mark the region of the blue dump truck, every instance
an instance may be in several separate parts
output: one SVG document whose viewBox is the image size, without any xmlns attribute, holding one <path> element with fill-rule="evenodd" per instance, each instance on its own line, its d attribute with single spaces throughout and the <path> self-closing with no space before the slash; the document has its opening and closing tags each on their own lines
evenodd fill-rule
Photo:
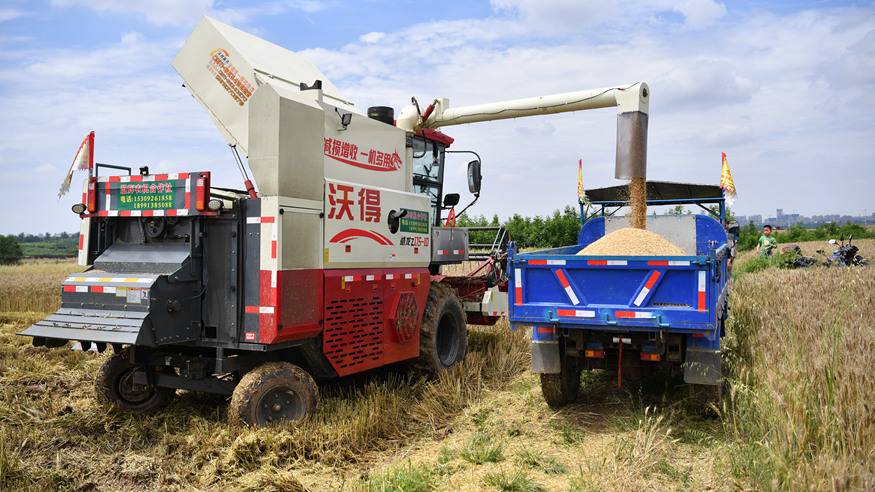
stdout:
<svg viewBox="0 0 875 492">
<path fill-rule="evenodd" d="M 581 256 L 577 253 L 606 234 L 628 226 L 628 218 L 615 215 L 626 205 L 626 186 L 587 190 L 588 204 L 581 207 L 581 227 L 577 244 L 540 251 L 518 252 L 512 242 L 508 249 L 509 297 L 509 317 L 512 328 L 530 327 L 532 332 L 532 370 L 541 375 L 542 392 L 549 406 L 560 406 L 577 400 L 582 370 L 603 369 L 617 372 L 617 384 L 622 384 L 624 372 L 653 372 L 660 366 L 671 371 L 682 371 L 686 383 L 694 385 L 700 395 L 719 398 L 721 385 L 721 342 L 728 310 L 728 282 L 734 250 L 734 231 L 727 228 L 724 196 L 718 186 L 657 182 L 648 182 L 647 187 L 647 205 L 695 205 L 704 209 L 702 214 L 648 216 L 647 228 L 683 249 L 685 256 Z"/>
</svg>

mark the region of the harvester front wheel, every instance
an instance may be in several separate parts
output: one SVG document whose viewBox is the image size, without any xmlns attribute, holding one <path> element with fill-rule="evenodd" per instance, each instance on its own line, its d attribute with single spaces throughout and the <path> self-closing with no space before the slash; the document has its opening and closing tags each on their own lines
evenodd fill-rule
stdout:
<svg viewBox="0 0 875 492">
<path fill-rule="evenodd" d="M 142 367 L 131 363 L 128 351 L 123 351 L 108 359 L 101 367 L 95 382 L 96 395 L 99 400 L 121 409 L 141 413 L 153 411 L 166 406 L 175 394 L 175 390 L 168 388 L 162 388 L 138 383 L 145 379 Z"/>
<path fill-rule="evenodd" d="M 440 283 L 433 283 L 430 288 L 425 309 L 424 317 L 420 330 L 420 353 L 418 361 L 418 365 L 432 374 L 438 374 L 464 360 L 467 352 L 467 335 L 466 316 L 461 303 L 451 287 Z"/>
<path fill-rule="evenodd" d="M 237 385 L 232 395 L 229 410 L 229 417 L 232 422 L 258 427 L 286 421 L 296 421 L 315 411 L 318 404 L 318 388 L 312 377 L 300 367 L 287 362 L 268 362 L 247 373 Z"/>
<path fill-rule="evenodd" d="M 540 374 L 541 387 L 543 396 L 547 404 L 552 408 L 560 407 L 577 400 L 579 395 L 580 382 L 580 378 L 582 370 L 578 358 L 562 354 L 561 357 L 561 372 L 557 374 Z M 560 348 L 564 352 L 564 344 L 560 344 Z"/>
</svg>

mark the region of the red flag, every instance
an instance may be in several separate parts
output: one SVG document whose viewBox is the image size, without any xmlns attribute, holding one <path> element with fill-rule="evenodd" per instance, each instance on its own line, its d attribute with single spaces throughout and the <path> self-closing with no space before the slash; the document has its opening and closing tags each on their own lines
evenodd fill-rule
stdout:
<svg viewBox="0 0 875 492">
<path fill-rule="evenodd" d="M 95 132 L 91 131 L 83 140 L 76 153 L 64 181 L 59 189 L 58 198 L 62 197 L 69 189 L 74 171 L 79 170 L 89 170 L 89 174 L 93 168 L 94 162 L 94 144 Z"/>
</svg>

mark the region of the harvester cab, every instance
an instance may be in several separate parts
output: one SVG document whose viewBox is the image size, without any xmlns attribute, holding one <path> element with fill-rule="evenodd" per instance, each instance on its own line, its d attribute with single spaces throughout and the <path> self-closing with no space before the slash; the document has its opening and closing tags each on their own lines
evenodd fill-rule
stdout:
<svg viewBox="0 0 875 492">
<path fill-rule="evenodd" d="M 493 324 L 508 312 L 507 281 L 500 256 L 507 241 L 506 231 L 498 230 L 482 265 L 472 273 L 453 276 L 441 268 L 471 260 L 469 230 L 441 222 L 460 201 L 460 196 L 444 189 L 446 159 L 454 140 L 436 128 L 460 123 L 618 106 L 618 174 L 642 174 L 647 120 L 647 87 L 641 84 L 452 109 L 446 99 L 437 100 L 422 112 L 416 103 L 405 107 L 397 118 L 390 107 L 371 107 L 364 115 L 305 57 L 206 17 L 185 42 L 172 64 L 195 100 L 205 109 L 231 148 L 243 174 L 244 190 L 213 186 L 209 171 L 104 175 L 100 166 L 90 171 L 77 212 L 82 216 L 79 263 L 87 269 L 64 280 L 60 310 L 23 331 L 37 345 L 59 347 L 70 341 L 113 352 L 99 372 L 95 388 L 100 399 L 127 410 L 144 411 L 161 407 L 179 389 L 231 395 L 230 419 L 253 425 L 300 418 L 315 409 L 318 399 L 316 380 L 354 374 L 401 361 L 414 361 L 427 372 L 441 372 L 462 361 L 467 351 L 467 323 Z M 476 200 L 481 190 L 480 157 L 468 163 L 468 188 Z M 247 157 L 252 179 L 247 174 L 240 155 Z"/>
</svg>

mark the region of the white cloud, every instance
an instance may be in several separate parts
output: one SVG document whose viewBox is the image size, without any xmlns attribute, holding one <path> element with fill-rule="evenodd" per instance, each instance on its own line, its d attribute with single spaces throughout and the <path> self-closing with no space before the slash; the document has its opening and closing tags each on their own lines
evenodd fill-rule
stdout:
<svg viewBox="0 0 875 492">
<path fill-rule="evenodd" d="M 720 2 L 716 2 L 712 0 L 683 0 L 675 3 L 673 10 L 677 11 L 685 17 L 687 25 L 693 28 L 697 28 L 706 27 L 725 15 L 727 11 L 725 5 Z"/>
<path fill-rule="evenodd" d="M 200 17 L 208 14 L 228 23 L 245 24 L 257 17 L 278 15 L 291 10 L 297 10 L 307 13 L 317 12 L 325 8 L 326 3 L 313 0 L 277 0 L 260 3 L 249 3 L 244 7 L 224 7 L 216 8 L 216 0 L 127 0 L 123 1 L 113 0 L 51 0 L 53 5 L 67 7 L 87 8 L 99 13 L 119 13 L 141 16 L 148 22 L 155 25 L 169 25 L 186 26 L 195 24 Z"/>
<path fill-rule="evenodd" d="M 359 40 L 364 43 L 374 43 L 382 39 L 387 35 L 383 32 L 369 32 L 359 37 Z"/>
<path fill-rule="evenodd" d="M 65 7 L 87 8 L 100 13 L 119 13 L 132 14 L 144 17 L 149 23 L 160 25 L 185 25 L 193 23 L 213 6 L 214 0 L 126 0 L 122 2 L 115 0 L 52 0 L 53 5 Z"/>
<path fill-rule="evenodd" d="M 724 3 L 711 0 L 602 0 L 491 0 L 492 7 L 500 14 L 515 14 L 530 27 L 545 32 L 561 32 L 570 31 L 583 32 L 589 27 L 605 24 L 644 27 L 647 23 L 648 16 L 670 12 L 680 13 L 685 19 L 686 26 L 693 28 L 701 28 L 709 25 L 727 13 Z"/>
<path fill-rule="evenodd" d="M 7 9 L 0 9 L 0 22 L 5 22 L 17 19 L 29 14 L 21 10 L 13 9 Z"/>
</svg>

